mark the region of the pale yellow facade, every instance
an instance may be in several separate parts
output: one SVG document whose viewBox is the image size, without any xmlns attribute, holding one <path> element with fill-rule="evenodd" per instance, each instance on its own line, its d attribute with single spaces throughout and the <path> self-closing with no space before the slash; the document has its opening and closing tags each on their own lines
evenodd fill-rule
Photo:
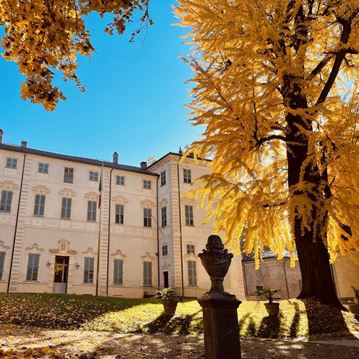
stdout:
<svg viewBox="0 0 359 359">
<path fill-rule="evenodd" d="M 9 211 L 0 208 L 0 254 L 4 252 L 0 284 L 0 292 L 58 292 L 129 297 L 140 297 L 154 294 L 157 289 L 173 285 L 181 296 L 197 297 L 209 289 L 210 281 L 201 264 L 197 254 L 205 247 L 206 239 L 213 231 L 211 224 L 203 224 L 205 212 L 197 207 L 196 203 L 185 198 L 185 193 L 192 185 L 183 182 L 183 168 L 189 169 L 193 180 L 200 175 L 209 171 L 205 161 L 195 162 L 190 158 L 179 165 L 180 155 L 169 153 L 151 166 L 133 167 L 110 162 L 94 160 L 43 152 L 22 146 L 0 144 L 0 192 L 12 192 L 11 207 Z M 235 257 L 226 280 L 226 289 L 244 299 L 243 279 L 240 257 Z M 44 212 L 41 216 L 34 213 L 36 195 L 45 196 Z M 63 198 L 71 199 L 71 218 L 62 218 Z M 189 226 L 185 221 L 185 205 L 192 206 L 194 224 Z M 38 255 L 37 273 L 29 278 L 31 255 Z M 88 220 L 88 201 L 96 202 L 96 220 Z M 114 281 L 116 263 L 119 259 L 122 263 L 121 282 Z M 73 170 L 73 183 L 64 183 L 65 167 Z M 116 215 L 117 204 L 124 207 L 124 222 L 120 224 Z M 151 210 L 151 227 L 144 226 L 144 210 Z M 90 279 L 85 280 L 89 274 L 85 262 L 93 258 Z M 162 226 L 161 209 L 166 206 L 166 225 Z M 39 164 L 48 164 L 48 173 L 39 173 Z M 98 209 L 100 177 L 102 178 L 101 205 Z M 161 186 L 160 179 L 161 172 L 166 172 L 166 183 Z M 8 159 L 16 160 L 16 168 L 8 168 Z M 59 286 L 57 273 L 62 270 L 63 283 Z M 97 172 L 97 181 L 90 180 L 90 172 Z M 187 244 L 193 245 L 194 253 L 188 253 Z M 123 183 L 117 183 L 119 175 L 124 178 Z M 165 244 L 168 251 L 161 250 Z M 187 262 L 192 262 L 190 269 Z"/>
</svg>

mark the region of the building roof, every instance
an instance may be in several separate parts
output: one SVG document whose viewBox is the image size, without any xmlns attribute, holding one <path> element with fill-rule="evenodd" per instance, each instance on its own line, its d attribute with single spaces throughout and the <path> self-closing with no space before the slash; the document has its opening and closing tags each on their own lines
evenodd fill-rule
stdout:
<svg viewBox="0 0 359 359">
<path fill-rule="evenodd" d="M 148 168 L 144 169 L 138 167 L 121 164 L 116 164 L 112 162 L 88 158 L 62 154 L 40 150 L 27 147 L 20 146 L 7 144 L 0 144 L 0 149 L 16 152 L 22 153 L 26 153 L 46 157 L 54 158 L 62 160 L 70 161 L 98 166 L 102 166 L 120 170 L 139 173 L 154 176 L 158 176 L 158 174 L 149 171 Z"/>
<path fill-rule="evenodd" d="M 171 152 L 169 152 L 163 156 L 149 165 L 147 168 L 148 169 L 155 166 L 157 164 L 167 157 L 171 155 L 181 157 L 183 156 L 183 153 Z M 211 160 L 209 159 L 205 159 L 197 157 L 198 160 L 207 161 L 207 162 L 211 162 Z M 185 157 L 193 159 L 194 158 L 193 155 L 190 154 Z"/>
</svg>

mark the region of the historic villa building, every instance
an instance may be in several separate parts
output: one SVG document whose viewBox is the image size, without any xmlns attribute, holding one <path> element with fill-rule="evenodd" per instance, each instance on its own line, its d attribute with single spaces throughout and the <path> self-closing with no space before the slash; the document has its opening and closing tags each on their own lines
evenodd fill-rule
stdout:
<svg viewBox="0 0 359 359">
<path fill-rule="evenodd" d="M 204 248 L 208 235 L 212 233 L 211 224 L 203 225 L 204 210 L 197 208 L 195 202 L 187 199 L 184 194 L 191 186 L 193 179 L 209 171 L 206 161 L 195 162 L 191 157 L 180 163 L 180 154 L 169 153 L 150 165 L 143 161 L 139 167 L 123 165 L 119 161 L 117 153 L 113 153 L 113 161 L 109 162 L 52 153 L 28 148 L 25 141 L 19 146 L 3 143 L 1 130 L 0 142 L 0 292 L 55 292 L 132 297 L 139 297 L 152 294 L 159 288 L 170 286 L 176 287 L 178 294 L 190 297 L 199 296 L 209 288 L 210 282 L 197 255 Z M 233 260 L 226 282 L 226 289 L 240 297 L 244 297 L 241 259 L 238 255 Z"/>
</svg>

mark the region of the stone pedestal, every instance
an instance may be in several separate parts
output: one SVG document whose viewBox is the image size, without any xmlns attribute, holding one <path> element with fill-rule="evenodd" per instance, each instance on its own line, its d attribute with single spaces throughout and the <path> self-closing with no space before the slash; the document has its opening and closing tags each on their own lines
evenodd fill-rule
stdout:
<svg viewBox="0 0 359 359">
<path fill-rule="evenodd" d="M 230 297 L 219 299 L 213 299 L 202 297 L 199 302 L 203 309 L 204 332 L 205 350 L 205 359 L 241 359 L 239 333 L 239 329 L 237 313 L 237 309 L 240 303 L 241 302 L 234 297 Z"/>
<path fill-rule="evenodd" d="M 202 263 L 210 277 L 211 281 L 211 289 L 202 297 L 198 301 L 203 310 L 205 350 L 205 359 L 241 359 L 237 308 L 241 302 L 234 296 L 224 291 L 223 283 L 225 275 L 227 274 L 233 255 L 227 252 L 219 236 L 211 235 L 208 239 L 206 250 L 199 254 Z"/>
</svg>

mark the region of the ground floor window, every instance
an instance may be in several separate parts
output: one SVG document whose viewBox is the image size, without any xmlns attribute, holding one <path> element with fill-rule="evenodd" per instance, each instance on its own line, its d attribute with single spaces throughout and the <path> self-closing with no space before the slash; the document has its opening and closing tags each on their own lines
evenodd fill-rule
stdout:
<svg viewBox="0 0 359 359">
<path fill-rule="evenodd" d="M 2 280 L 4 267 L 5 256 L 5 252 L 0 252 L 0 280 Z"/>
<path fill-rule="evenodd" d="M 144 279 L 143 277 L 144 286 L 151 287 L 152 285 L 152 262 L 147 261 L 143 263 L 144 267 Z"/>
<path fill-rule="evenodd" d="M 39 257 L 41 255 L 34 253 L 30 253 L 28 256 L 28 260 L 27 271 L 26 280 L 29 281 L 36 281 L 38 278 Z"/>
<path fill-rule="evenodd" d="M 94 258 L 92 257 L 85 257 L 84 260 L 84 283 L 89 284 L 93 283 L 94 281 Z"/>
<path fill-rule="evenodd" d="M 123 260 L 119 259 L 115 259 L 114 262 L 114 284 L 118 285 L 122 285 L 123 283 Z"/>
<path fill-rule="evenodd" d="M 197 286 L 197 280 L 196 265 L 196 261 L 188 261 L 188 284 L 190 287 L 194 287 Z"/>
</svg>

